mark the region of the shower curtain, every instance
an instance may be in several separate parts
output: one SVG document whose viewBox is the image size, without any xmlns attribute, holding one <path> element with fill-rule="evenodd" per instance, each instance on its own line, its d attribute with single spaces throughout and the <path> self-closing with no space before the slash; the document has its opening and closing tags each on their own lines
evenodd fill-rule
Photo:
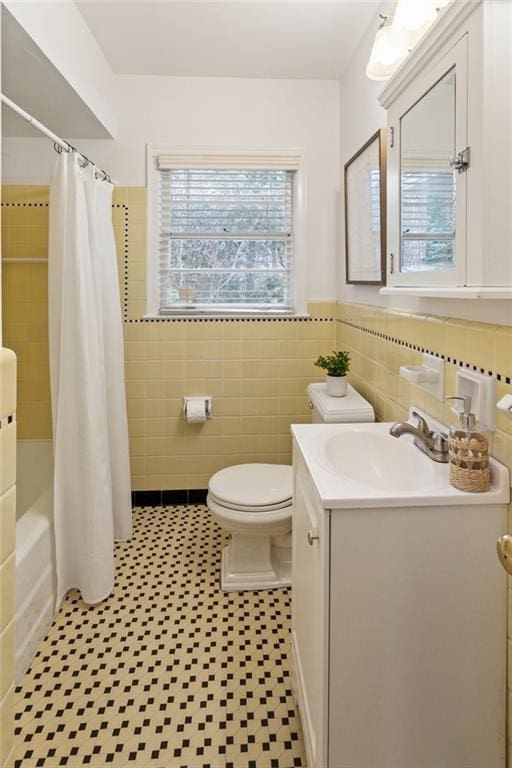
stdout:
<svg viewBox="0 0 512 768">
<path fill-rule="evenodd" d="M 112 185 L 95 179 L 93 165 L 81 169 L 76 152 L 60 153 L 55 165 L 50 188 L 49 287 L 50 378 L 51 384 L 54 454 L 54 520 L 57 567 L 57 601 L 59 605 L 69 588 L 78 588 L 85 603 L 94 604 L 108 597 L 114 585 L 114 542 L 131 536 L 131 499 L 126 402 L 124 384 L 122 328 L 115 245 L 112 226 Z"/>
</svg>

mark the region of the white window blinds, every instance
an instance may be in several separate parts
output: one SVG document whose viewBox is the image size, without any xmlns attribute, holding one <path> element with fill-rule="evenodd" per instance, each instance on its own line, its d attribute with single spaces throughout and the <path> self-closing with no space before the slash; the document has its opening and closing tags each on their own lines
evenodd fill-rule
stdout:
<svg viewBox="0 0 512 768">
<path fill-rule="evenodd" d="M 159 301 L 161 314 L 193 312 L 293 311 L 293 196 L 294 158 L 253 158 L 252 166 L 246 158 L 230 156 L 226 158 L 160 156 L 158 160 L 159 195 Z"/>
</svg>

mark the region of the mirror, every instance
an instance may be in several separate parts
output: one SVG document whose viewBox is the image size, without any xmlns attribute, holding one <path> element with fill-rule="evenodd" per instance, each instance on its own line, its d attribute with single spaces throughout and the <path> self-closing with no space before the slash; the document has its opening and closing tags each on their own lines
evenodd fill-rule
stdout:
<svg viewBox="0 0 512 768">
<path fill-rule="evenodd" d="M 386 248 L 386 133 L 385 129 L 379 129 L 344 166 L 345 214 L 345 242 L 346 276 L 347 284 L 364 284 L 383 285 L 385 278 L 385 267 L 384 256 Z"/>
<path fill-rule="evenodd" d="M 455 222 L 456 176 L 449 163 L 455 154 L 455 100 L 456 78 L 455 68 L 451 68 L 401 119 L 400 123 L 400 271 L 405 272 L 416 272 L 455 268 Z"/>
</svg>

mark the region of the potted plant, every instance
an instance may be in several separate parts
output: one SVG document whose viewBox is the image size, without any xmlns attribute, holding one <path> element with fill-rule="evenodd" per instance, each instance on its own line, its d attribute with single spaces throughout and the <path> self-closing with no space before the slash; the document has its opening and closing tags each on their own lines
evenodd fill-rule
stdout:
<svg viewBox="0 0 512 768">
<path fill-rule="evenodd" d="M 350 367 L 350 355 L 345 351 L 334 351 L 331 355 L 318 357 L 314 364 L 326 371 L 326 390 L 329 395 L 340 397 L 345 396 L 347 392 L 347 377 Z"/>
</svg>

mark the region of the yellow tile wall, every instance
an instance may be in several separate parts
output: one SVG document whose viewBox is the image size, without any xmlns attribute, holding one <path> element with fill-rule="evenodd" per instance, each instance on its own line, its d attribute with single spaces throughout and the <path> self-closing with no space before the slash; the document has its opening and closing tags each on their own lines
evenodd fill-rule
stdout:
<svg viewBox="0 0 512 768">
<path fill-rule="evenodd" d="M 308 382 L 319 379 L 319 373 L 312 363 L 316 356 L 332 350 L 336 324 L 331 320 L 316 319 L 311 321 L 224 321 L 139 323 L 126 325 L 126 374 L 133 484 L 137 489 L 166 488 L 205 488 L 211 474 L 221 468 L 238 462 L 291 462 L 290 423 L 310 419 L 305 393 Z M 201 425 L 188 425 L 181 416 L 182 396 L 212 394 L 214 418 Z"/>
<path fill-rule="evenodd" d="M 51 420 L 48 351 L 48 308 L 47 285 L 48 227 L 48 187 L 4 186 L 2 190 L 2 291 L 4 344 L 17 352 L 18 362 L 18 438 L 23 439 L 42 439 L 51 437 Z M 25 263 L 18 260 L 27 258 L 41 262 Z"/>
<path fill-rule="evenodd" d="M 455 394 L 455 375 L 460 362 L 500 375 L 502 380 L 497 382 L 497 399 L 512 392 L 512 327 L 470 322 L 447 317 L 418 315 L 389 310 L 382 310 L 373 306 L 338 302 L 336 347 L 347 349 L 351 353 L 352 367 L 349 380 L 373 405 L 379 420 L 394 421 L 407 419 L 409 407 L 414 404 L 449 425 L 454 419 L 451 406 L 434 399 L 418 387 L 399 377 L 399 366 L 421 363 L 421 353 L 404 345 L 412 345 L 457 361 L 445 365 L 445 396 Z M 491 453 L 512 471 L 512 420 L 497 412 L 496 430 L 489 435 Z M 509 712 L 508 735 L 512 735 L 512 580 L 509 578 L 509 626 L 508 630 L 509 664 Z M 512 504 L 509 509 L 509 531 L 512 531 Z M 512 744 L 508 742 L 509 762 L 512 766 Z"/>
<path fill-rule="evenodd" d="M 310 418 L 305 393 L 308 382 L 323 378 L 311 361 L 334 348 L 336 302 L 309 302 L 310 320 L 175 321 L 141 322 L 146 309 L 146 194 L 143 188 L 117 188 L 114 194 L 113 221 L 117 247 L 124 320 L 127 398 L 133 486 L 134 490 L 205 488 L 210 475 L 218 469 L 242 461 L 291 462 L 290 424 Z M 19 363 L 18 390 L 18 429 L 20 438 L 47 438 L 52 436 L 48 363 L 47 264 L 3 263 L 4 341 L 18 352 Z M 3 189 L 4 258 L 47 258 L 48 188 L 13 186 Z M 186 425 L 181 415 L 183 395 L 213 395 L 214 418 L 203 425 Z"/>
<path fill-rule="evenodd" d="M 5 768 L 14 763 L 13 752 L 14 720 L 14 620 L 15 524 L 15 479 L 16 457 L 16 357 L 12 351 L 0 348 L 0 767 Z"/>
<path fill-rule="evenodd" d="M 497 398 L 512 392 L 512 384 L 505 381 L 512 378 L 512 327 L 470 322 L 447 317 L 417 315 L 358 304 L 339 302 L 337 310 L 337 327 L 336 344 L 350 351 L 352 362 L 350 376 L 351 381 L 374 406 L 379 420 L 406 419 L 409 406 L 416 405 L 446 423 L 454 420 L 450 403 L 443 403 L 428 395 L 420 388 L 399 377 L 400 365 L 417 364 L 421 363 L 421 352 L 411 347 L 420 348 L 456 361 L 445 365 L 445 396 L 455 394 L 455 377 L 459 361 L 501 376 L 497 384 Z M 495 456 L 506 464 L 512 456 L 508 450 L 512 445 L 512 421 L 497 412 L 497 429 L 491 437 Z"/>
</svg>

